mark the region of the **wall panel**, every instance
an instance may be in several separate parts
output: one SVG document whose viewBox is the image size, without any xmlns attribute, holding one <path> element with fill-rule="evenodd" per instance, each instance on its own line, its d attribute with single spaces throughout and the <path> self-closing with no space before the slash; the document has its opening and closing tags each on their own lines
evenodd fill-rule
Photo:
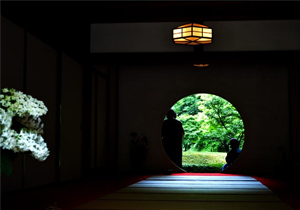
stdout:
<svg viewBox="0 0 300 210">
<path fill-rule="evenodd" d="M 106 160 L 107 156 L 107 133 L 106 135 L 107 123 L 107 84 L 105 79 L 96 74 L 93 74 L 92 79 L 92 104 L 91 125 L 92 123 L 91 130 L 91 151 L 90 149 L 91 167 L 94 168 L 105 168 Z"/>
<path fill-rule="evenodd" d="M 213 44 L 204 45 L 204 51 L 258 51 L 291 50 L 300 50 L 300 42 L 299 38 L 300 34 L 300 20 L 254 20 L 252 21 L 205 21 L 203 24 L 213 28 Z M 174 44 L 172 38 L 173 29 L 181 25 L 186 24 L 186 22 L 158 22 L 154 23 L 149 22 L 145 23 L 117 23 L 109 24 L 105 23 L 95 24 L 91 24 L 91 32 L 90 53 L 118 53 L 159 52 L 193 52 L 193 46 L 177 45 Z"/>
<path fill-rule="evenodd" d="M 24 67 L 23 69 L 24 63 L 24 30 L 11 22 L 5 18 L 1 16 L 1 88 L 5 87 L 10 88 L 14 88 L 18 90 L 23 91 L 23 83 Z"/>
<path fill-rule="evenodd" d="M 106 129 L 106 122 L 107 122 L 106 118 L 107 113 L 106 109 L 107 97 L 106 81 L 100 77 L 98 77 L 97 82 L 98 83 L 97 88 L 97 167 L 104 168 L 106 163 L 107 148 Z"/>
<path fill-rule="evenodd" d="M 41 117 L 42 121 L 44 124 L 44 134 L 42 135 L 51 153 L 45 161 L 41 162 L 30 156 L 25 156 L 25 187 L 30 187 L 40 185 L 49 184 L 55 182 L 55 175 L 56 135 L 56 124 L 57 118 L 56 114 L 57 110 L 57 93 L 56 89 L 57 69 L 57 52 L 52 48 L 32 35 L 28 34 L 27 61 L 27 73 L 26 75 L 27 93 L 33 97 L 44 102 L 48 110 L 47 114 Z"/>
<path fill-rule="evenodd" d="M 213 44 L 205 45 L 204 50 L 207 51 L 270 51 L 293 50 L 300 50 L 300 26 L 300 20 L 261 20 L 257 21 L 208 21 L 203 24 L 208 25 L 213 28 Z"/>
<path fill-rule="evenodd" d="M 0 88 L 14 88 L 20 91 L 24 91 L 24 83 L 23 79 L 24 71 L 24 30 L 14 24 L 5 18 L 1 16 L 1 65 Z M 7 177 L 2 174 L 1 181 L 1 190 L 5 192 L 6 191 L 18 190 L 22 188 L 22 156 L 20 153 L 12 163 L 13 171 L 11 176 Z"/>
<path fill-rule="evenodd" d="M 172 23 L 168 22 L 164 23 L 162 22 L 158 23 L 123 23 L 95 24 L 91 24 L 91 32 L 90 53 L 111 53 L 144 52 L 189 52 L 193 51 L 193 48 L 188 47 L 180 45 L 174 45 L 172 38 L 172 29 L 180 25 L 185 24 L 184 22 L 178 22 Z"/>
<path fill-rule="evenodd" d="M 97 98 L 96 93 L 97 92 L 96 87 L 96 82 L 97 76 L 96 74 L 92 74 L 92 86 L 91 93 L 92 91 L 91 104 L 91 138 L 90 142 L 91 146 L 90 155 L 91 168 L 96 168 L 96 132 L 97 119 L 96 115 L 97 111 L 96 106 L 96 102 Z"/>
<path fill-rule="evenodd" d="M 118 164 L 118 143 L 119 129 L 118 131 L 119 124 L 118 120 L 119 120 L 118 112 L 119 100 L 119 70 L 117 67 L 111 66 L 109 68 L 108 83 L 109 81 L 108 88 L 108 92 L 109 96 L 108 101 L 109 105 L 108 110 L 108 128 L 107 130 L 109 138 L 108 141 L 108 153 L 107 157 L 108 161 L 107 161 L 110 172 L 113 173 L 117 172 L 118 168 L 119 168 Z"/>
<path fill-rule="evenodd" d="M 61 181 L 76 179 L 81 177 L 81 158 L 82 149 L 81 151 L 82 139 L 82 95 L 82 85 L 83 67 L 78 63 L 74 60 L 67 56 L 68 55 L 63 54 L 62 61 L 62 76 L 61 109 L 61 136 L 60 167 L 61 171 L 60 176 Z"/>
</svg>

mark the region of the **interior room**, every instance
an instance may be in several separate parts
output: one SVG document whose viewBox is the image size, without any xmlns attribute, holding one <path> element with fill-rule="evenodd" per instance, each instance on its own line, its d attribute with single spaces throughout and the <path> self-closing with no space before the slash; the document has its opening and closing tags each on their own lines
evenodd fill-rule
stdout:
<svg viewBox="0 0 300 210">
<path fill-rule="evenodd" d="M 44 125 L 43 138 L 49 150 L 49 156 L 41 162 L 26 153 L 18 152 L 11 162 L 11 175 L 1 174 L 1 204 L 3 209 L 149 209 L 145 207 L 121 205 L 117 208 L 110 204 L 106 207 L 84 205 L 89 202 L 122 189 L 129 190 L 131 185 L 143 188 L 143 181 L 173 181 L 174 176 L 178 179 L 202 178 L 222 179 L 224 183 L 236 177 L 242 177 L 244 182 L 257 182 L 271 190 L 263 193 L 276 196 L 280 200 L 253 201 L 248 209 L 268 209 L 268 202 L 280 209 L 299 209 L 299 182 L 296 178 L 300 175 L 300 88 L 299 84 L 300 74 L 300 15 L 298 2 L 193 1 L 189 2 L 165 1 L 160 2 L 126 1 L 1 1 L 1 88 L 14 89 L 42 101 L 49 111 L 41 118 Z M 245 143 L 239 158 L 226 171 L 215 174 L 193 174 L 187 173 L 171 161 L 162 146 L 161 129 L 166 113 L 179 99 L 195 93 L 206 93 L 218 95 L 231 102 L 241 114 L 245 127 Z M 212 42 L 198 45 L 176 44 L 173 39 L 173 29 L 188 23 L 197 23 L 212 28 Z M 149 149 L 145 160 L 138 170 L 132 167 L 130 137 L 133 132 L 148 139 Z M 195 202 L 209 209 L 214 204 L 227 207 L 242 208 L 239 204 L 247 201 L 199 201 Z M 154 209 L 171 209 L 163 203 Z M 199 194 L 210 193 L 209 187 Z M 181 209 L 179 202 L 175 209 Z M 199 64 L 209 64 L 202 68 Z M 115 198 L 106 198 L 112 202 Z M 122 202 L 131 202 L 123 198 Z"/>
</svg>

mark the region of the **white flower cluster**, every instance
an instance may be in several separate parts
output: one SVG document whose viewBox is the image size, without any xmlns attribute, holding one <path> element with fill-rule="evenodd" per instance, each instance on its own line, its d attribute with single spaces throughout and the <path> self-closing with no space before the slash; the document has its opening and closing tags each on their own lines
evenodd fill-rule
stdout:
<svg viewBox="0 0 300 210">
<path fill-rule="evenodd" d="M 25 152 L 30 151 L 33 157 L 43 162 L 49 155 L 49 151 L 45 142 L 41 135 L 43 132 L 43 124 L 41 124 L 40 116 L 46 114 L 48 110 L 42 101 L 32 98 L 32 97 L 21 92 L 13 89 L 7 89 L 6 88 L 2 89 L 2 94 L 0 94 L 0 105 L 1 103 L 0 112 L 0 148 L 5 149 L 11 150 L 15 152 Z M 22 127 L 19 132 L 11 128 L 13 123 L 13 118 L 15 117 Z"/>
<path fill-rule="evenodd" d="M 3 88 L 2 90 L 3 94 L 0 94 L 0 104 L 4 107 L 6 107 L 8 111 L 9 110 L 13 111 L 13 112 L 15 116 L 24 117 L 24 115 L 31 115 L 35 117 L 38 117 L 46 114 L 48 110 L 46 106 L 45 106 L 43 102 L 36 99 L 29 95 L 24 94 L 20 91 L 16 91 L 15 89 L 11 89 Z"/>
</svg>

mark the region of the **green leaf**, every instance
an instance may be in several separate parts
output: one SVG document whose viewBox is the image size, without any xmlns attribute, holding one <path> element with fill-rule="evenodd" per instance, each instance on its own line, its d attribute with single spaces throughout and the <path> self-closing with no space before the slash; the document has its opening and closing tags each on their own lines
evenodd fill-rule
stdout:
<svg viewBox="0 0 300 210">
<path fill-rule="evenodd" d="M 12 173 L 11 159 L 9 157 L 6 153 L 2 151 L 1 154 L 1 174 L 2 176 L 2 171 L 6 176 L 10 176 Z"/>
</svg>

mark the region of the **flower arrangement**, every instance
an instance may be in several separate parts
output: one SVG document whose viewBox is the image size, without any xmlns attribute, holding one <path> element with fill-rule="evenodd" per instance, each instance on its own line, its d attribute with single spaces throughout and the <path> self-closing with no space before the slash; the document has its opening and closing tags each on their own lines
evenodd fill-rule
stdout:
<svg viewBox="0 0 300 210">
<path fill-rule="evenodd" d="M 14 89 L 3 88 L 0 97 L 0 143 L 0 147 L 2 151 L 7 150 L 11 150 L 15 153 L 22 152 L 30 152 L 33 157 L 40 161 L 44 161 L 49 155 L 49 151 L 45 142 L 42 136 L 43 132 L 43 126 L 45 126 L 41 122 L 40 116 L 45 115 L 48 110 L 44 103 L 32 97 Z"/>
<path fill-rule="evenodd" d="M 132 132 L 130 135 L 130 140 L 129 144 L 130 148 L 130 158 L 132 166 L 134 170 L 141 170 L 141 169 L 149 154 L 148 155 L 150 147 L 150 146 L 146 137 L 140 138 L 136 132 Z"/>
</svg>

